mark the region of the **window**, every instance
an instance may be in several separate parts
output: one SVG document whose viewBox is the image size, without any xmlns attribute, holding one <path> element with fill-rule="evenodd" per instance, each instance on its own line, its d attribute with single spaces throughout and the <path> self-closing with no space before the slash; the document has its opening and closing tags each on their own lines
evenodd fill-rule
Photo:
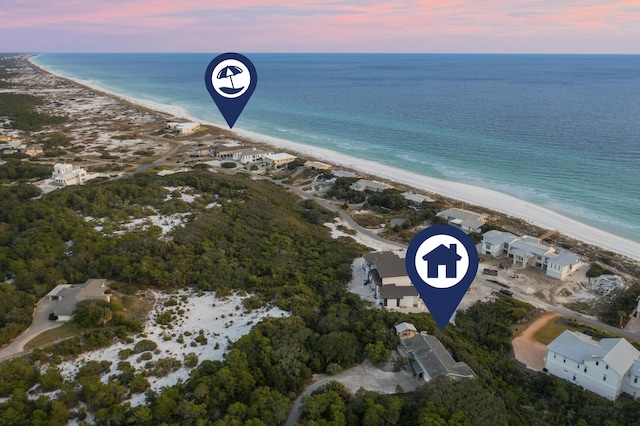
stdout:
<svg viewBox="0 0 640 426">
<path fill-rule="evenodd" d="M 556 358 L 556 354 L 554 352 L 553 356 L 554 360 Z"/>
<path fill-rule="evenodd" d="M 607 365 L 605 365 L 605 369 L 609 369 L 609 366 Z"/>
<path fill-rule="evenodd" d="M 564 358 L 563 361 L 563 363 L 566 363 L 566 358 Z"/>
<path fill-rule="evenodd" d="M 583 372 L 586 373 L 587 372 L 587 368 L 585 365 Z"/>
<path fill-rule="evenodd" d="M 638 382 L 638 377 L 634 377 L 634 384 L 637 384 Z"/>
<path fill-rule="evenodd" d="M 597 367 L 599 365 L 599 361 L 596 361 L 595 364 Z"/>
<path fill-rule="evenodd" d="M 576 380 L 576 376 L 574 373 L 573 378 L 574 383 Z"/>
<path fill-rule="evenodd" d="M 605 374 L 603 377 L 603 381 L 606 381 L 607 377 Z"/>
</svg>

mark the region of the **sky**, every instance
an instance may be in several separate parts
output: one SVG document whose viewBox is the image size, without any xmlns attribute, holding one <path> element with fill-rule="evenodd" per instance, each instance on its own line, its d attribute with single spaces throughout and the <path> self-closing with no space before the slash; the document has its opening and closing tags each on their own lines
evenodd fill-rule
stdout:
<svg viewBox="0 0 640 426">
<path fill-rule="evenodd" d="M 282 0 L 54 0 L 0 0 L 0 52 L 209 52 L 230 51 L 253 52 L 413 52 L 438 53 L 640 53 L 640 0 L 367 0 L 353 1 L 331 0 L 286 2 Z"/>
</svg>

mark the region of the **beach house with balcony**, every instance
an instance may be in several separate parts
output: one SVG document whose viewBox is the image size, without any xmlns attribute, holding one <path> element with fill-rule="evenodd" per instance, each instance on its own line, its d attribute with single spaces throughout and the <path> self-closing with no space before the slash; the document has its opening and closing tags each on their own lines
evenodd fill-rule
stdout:
<svg viewBox="0 0 640 426">
<path fill-rule="evenodd" d="M 424 308 L 424 304 L 419 296 L 408 275 L 405 264 L 405 259 L 391 252 L 377 252 L 365 254 L 364 258 L 368 266 L 369 279 L 375 284 L 375 294 L 377 299 L 381 300 L 381 304 L 386 308 Z"/>
<path fill-rule="evenodd" d="M 545 271 L 548 276 L 559 279 L 564 279 L 574 273 L 581 264 L 579 257 L 574 254 L 565 252 L 556 252 L 554 248 L 544 245 L 539 238 L 528 236 L 517 236 L 511 233 L 496 230 L 492 230 L 485 233 L 480 244 L 479 254 L 499 258 L 503 257 L 509 259 L 514 267 L 521 268 L 531 266 Z"/>
<path fill-rule="evenodd" d="M 82 184 L 92 178 L 85 169 L 81 168 L 78 166 L 66 163 L 58 163 L 54 165 L 54 170 L 52 176 L 53 182 L 55 185 L 65 187 L 65 186 Z"/>
<path fill-rule="evenodd" d="M 610 400 L 615 400 L 623 392 L 635 397 L 640 396 L 640 360 L 640 352 L 623 338 L 604 338 L 598 341 L 587 335 L 577 332 L 566 330 L 548 345 L 545 360 L 545 371 L 553 375 L 598 394 Z"/>
</svg>

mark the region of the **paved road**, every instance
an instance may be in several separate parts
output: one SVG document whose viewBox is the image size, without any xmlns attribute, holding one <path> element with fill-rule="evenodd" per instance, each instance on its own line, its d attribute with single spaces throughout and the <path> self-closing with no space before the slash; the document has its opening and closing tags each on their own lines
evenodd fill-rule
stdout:
<svg viewBox="0 0 640 426">
<path fill-rule="evenodd" d="M 317 203 L 331 211 L 338 213 L 350 226 L 358 232 L 366 235 L 376 240 L 386 244 L 396 246 L 396 247 L 406 249 L 407 246 L 403 244 L 383 238 L 374 232 L 361 226 L 349 215 L 341 208 L 326 200 L 301 190 L 300 188 L 294 187 L 287 185 L 281 184 L 304 199 L 314 199 Z"/>
<path fill-rule="evenodd" d="M 56 302 L 51 302 L 46 299 L 41 299 L 38 303 L 34 312 L 33 319 L 31 326 L 17 338 L 8 345 L 0 350 L 0 360 L 9 359 L 23 352 L 25 344 L 27 343 L 42 332 L 61 326 L 63 323 L 54 322 L 48 319 L 50 313 L 54 311 L 55 309 Z"/>
</svg>

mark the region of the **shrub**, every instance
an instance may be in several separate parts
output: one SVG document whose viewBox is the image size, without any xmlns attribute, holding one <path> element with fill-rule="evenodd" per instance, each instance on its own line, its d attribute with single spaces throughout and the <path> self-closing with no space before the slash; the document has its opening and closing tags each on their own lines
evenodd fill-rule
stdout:
<svg viewBox="0 0 640 426">
<path fill-rule="evenodd" d="M 221 162 L 221 167 L 231 169 L 231 168 L 235 168 L 237 166 L 235 162 L 223 162 L 222 164 Z"/>
<path fill-rule="evenodd" d="M 157 344 L 151 340 L 145 339 L 138 342 L 133 349 L 134 353 L 138 354 L 143 352 L 156 350 L 155 349 L 157 348 Z"/>
</svg>

